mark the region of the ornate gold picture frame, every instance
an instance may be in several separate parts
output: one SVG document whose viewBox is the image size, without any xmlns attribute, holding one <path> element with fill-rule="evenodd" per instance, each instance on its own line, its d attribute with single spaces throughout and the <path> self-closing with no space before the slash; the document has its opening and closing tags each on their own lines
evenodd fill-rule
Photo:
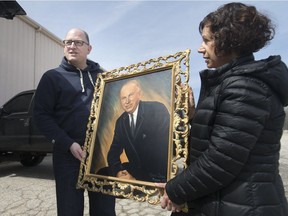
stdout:
<svg viewBox="0 0 288 216">
<path fill-rule="evenodd" d="M 84 149 L 86 156 L 81 163 L 77 187 L 118 197 L 134 199 L 138 201 L 146 201 L 151 204 L 159 203 L 163 191 L 155 186 L 155 182 L 166 182 L 186 167 L 186 163 L 188 152 L 188 102 L 189 60 L 190 50 L 185 50 L 174 54 L 153 59 L 99 74 L 97 78 L 86 135 Z M 135 130 L 131 131 L 133 121 L 128 115 L 129 109 L 137 105 L 136 120 Z M 139 104 L 132 105 L 137 98 Z"/>
</svg>

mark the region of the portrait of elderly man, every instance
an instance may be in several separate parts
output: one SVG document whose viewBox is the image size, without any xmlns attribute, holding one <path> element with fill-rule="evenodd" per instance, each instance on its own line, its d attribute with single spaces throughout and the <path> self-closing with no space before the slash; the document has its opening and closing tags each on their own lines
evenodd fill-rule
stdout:
<svg viewBox="0 0 288 216">
<path fill-rule="evenodd" d="M 170 120 L 170 115 L 165 105 L 157 101 L 141 101 L 142 88 L 137 80 L 129 80 L 121 88 L 119 94 L 121 106 L 124 111 L 116 121 L 113 140 L 108 153 L 108 164 L 113 176 L 120 178 L 153 182 L 167 182 L 168 153 Z M 120 156 L 124 150 L 128 160 L 128 162 L 121 162 Z"/>
</svg>

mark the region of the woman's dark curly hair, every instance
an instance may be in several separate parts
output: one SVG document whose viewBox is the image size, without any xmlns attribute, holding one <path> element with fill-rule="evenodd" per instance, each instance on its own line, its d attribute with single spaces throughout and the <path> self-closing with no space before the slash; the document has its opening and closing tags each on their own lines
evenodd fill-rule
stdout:
<svg viewBox="0 0 288 216">
<path fill-rule="evenodd" d="M 228 54 L 235 53 L 240 56 L 250 54 L 258 51 L 269 43 L 269 41 L 273 39 L 275 31 L 274 27 L 270 19 L 264 15 L 258 12 L 254 6 L 248 6 L 242 3 L 228 3 L 218 8 L 216 11 L 209 14 L 203 19 L 199 25 L 199 31 L 201 34 L 205 25 L 209 26 L 214 40 L 215 40 L 215 55 L 224 54 Z"/>
</svg>

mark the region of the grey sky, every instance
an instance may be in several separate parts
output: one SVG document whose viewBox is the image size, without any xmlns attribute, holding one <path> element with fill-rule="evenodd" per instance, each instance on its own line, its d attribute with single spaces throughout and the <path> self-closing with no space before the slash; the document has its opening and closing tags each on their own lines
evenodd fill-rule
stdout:
<svg viewBox="0 0 288 216">
<path fill-rule="evenodd" d="M 199 71 L 206 68 L 202 55 L 198 54 L 197 50 L 201 42 L 201 38 L 198 32 L 198 26 L 203 17 L 221 5 L 229 1 L 113 1 L 36 1 L 18 0 L 18 2 L 24 9 L 29 17 L 60 38 L 64 38 L 67 32 L 70 28 L 77 27 L 84 29 L 88 32 L 93 49 L 89 58 L 99 63 L 108 70 L 125 66 L 161 56 L 165 56 L 171 54 L 187 49 L 191 49 L 190 60 L 190 84 L 193 88 L 196 100 L 198 99 L 200 84 L 199 75 Z M 276 25 L 276 35 L 270 45 L 255 54 L 256 59 L 266 58 L 270 55 L 281 55 L 284 62 L 288 63 L 288 51 L 287 47 L 288 31 L 288 1 L 241 1 L 244 3 L 254 5 L 261 11 L 270 16 Z"/>
</svg>

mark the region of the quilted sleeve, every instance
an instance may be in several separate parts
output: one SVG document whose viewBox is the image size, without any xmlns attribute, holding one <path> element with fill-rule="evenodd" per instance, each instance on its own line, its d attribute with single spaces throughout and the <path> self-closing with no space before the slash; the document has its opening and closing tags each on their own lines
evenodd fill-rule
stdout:
<svg viewBox="0 0 288 216">
<path fill-rule="evenodd" d="M 200 157 L 188 166 L 189 167 L 166 184 L 166 190 L 169 197 L 175 204 L 182 204 L 186 202 L 192 201 L 217 191 L 231 183 L 238 175 L 248 159 L 249 155 L 255 144 L 269 116 L 271 105 L 270 92 L 265 84 L 254 79 L 243 77 L 232 77 L 225 80 L 222 85 L 217 102 L 215 120 L 212 125 L 208 143 L 208 148 L 202 153 Z"/>
</svg>

